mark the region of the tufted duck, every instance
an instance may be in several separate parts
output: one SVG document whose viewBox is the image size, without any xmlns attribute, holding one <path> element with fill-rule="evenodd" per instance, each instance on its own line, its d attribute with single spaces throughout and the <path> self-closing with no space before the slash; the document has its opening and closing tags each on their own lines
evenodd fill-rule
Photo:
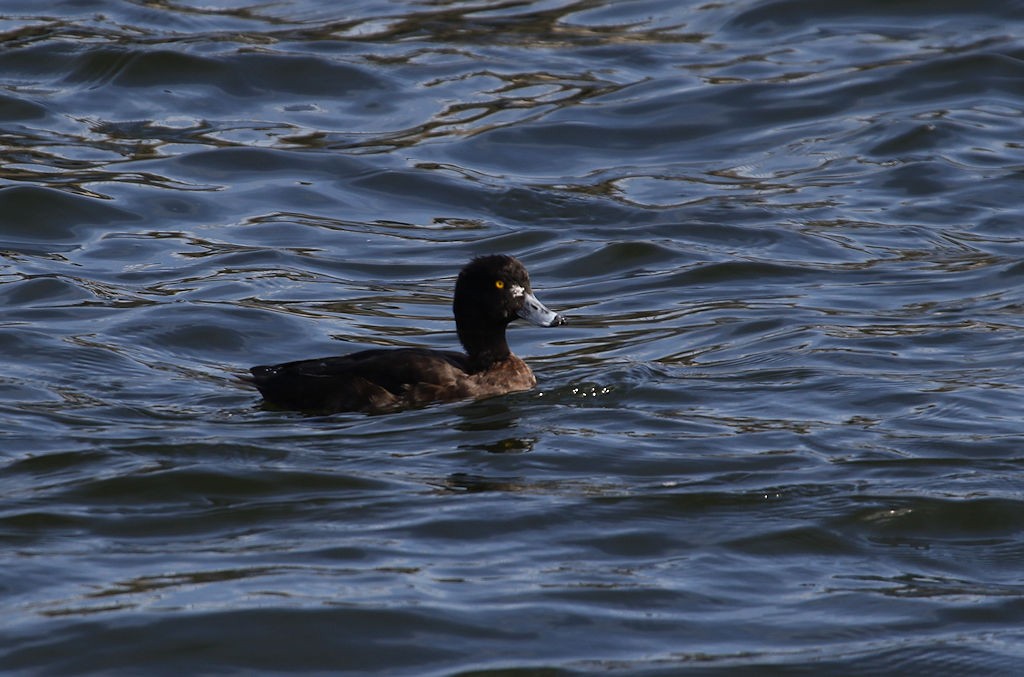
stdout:
<svg viewBox="0 0 1024 677">
<path fill-rule="evenodd" d="M 441 401 L 492 396 L 529 389 L 536 385 L 536 378 L 526 363 L 511 353 L 505 338 L 506 326 L 518 317 L 544 327 L 564 325 L 564 318 L 546 307 L 533 295 L 527 271 L 517 259 L 502 254 L 477 257 L 463 268 L 456 282 L 453 307 L 458 337 L 466 353 L 418 348 L 372 349 L 341 356 L 290 362 L 272 366 L 258 366 L 250 369 L 252 376 L 241 378 L 257 387 L 267 402 L 288 409 L 322 412 L 358 411 L 377 413 Z"/>
</svg>

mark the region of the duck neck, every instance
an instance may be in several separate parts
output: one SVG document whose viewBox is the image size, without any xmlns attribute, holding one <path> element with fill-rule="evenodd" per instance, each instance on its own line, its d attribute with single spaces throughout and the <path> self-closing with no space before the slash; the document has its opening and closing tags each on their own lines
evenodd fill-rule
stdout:
<svg viewBox="0 0 1024 677">
<path fill-rule="evenodd" d="M 460 342 L 468 354 L 470 367 L 473 372 L 485 370 L 494 363 L 509 358 L 510 351 L 506 341 L 504 328 L 497 334 L 492 330 L 487 332 L 475 331 L 467 327 L 457 324 L 457 331 Z"/>
</svg>

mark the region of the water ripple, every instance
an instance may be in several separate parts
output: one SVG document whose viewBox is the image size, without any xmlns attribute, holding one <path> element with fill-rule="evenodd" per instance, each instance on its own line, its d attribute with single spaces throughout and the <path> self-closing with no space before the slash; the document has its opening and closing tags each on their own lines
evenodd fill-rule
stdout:
<svg viewBox="0 0 1024 677">
<path fill-rule="evenodd" d="M 930 674 L 940 670 L 1013 675 L 1020 661 L 1021 350 L 1020 126 L 1021 10 L 1013 3 L 813 1 L 370 3 L 344 8 L 302 1 L 272 5 L 102 2 L 49 12 L 16 0 L 0 16 L 0 348 L 7 357 L 0 379 L 0 463 L 9 482 L 0 506 L 4 599 L 0 665 L 21 672 L 261 670 L 407 674 L 604 671 L 625 674 L 816 672 Z M 495 250 L 523 258 L 540 297 L 570 320 L 557 330 L 512 325 L 509 345 L 532 364 L 540 385 L 531 392 L 376 416 L 312 416 L 268 408 L 233 376 L 252 365 L 378 346 L 457 347 L 449 296 L 462 261 Z"/>
</svg>

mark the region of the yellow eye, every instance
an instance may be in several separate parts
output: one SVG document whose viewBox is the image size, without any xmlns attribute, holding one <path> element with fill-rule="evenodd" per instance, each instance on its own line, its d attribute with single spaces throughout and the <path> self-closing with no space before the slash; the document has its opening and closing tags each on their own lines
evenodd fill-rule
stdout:
<svg viewBox="0 0 1024 677">
<path fill-rule="evenodd" d="M 495 281 L 495 287 L 498 289 L 502 289 L 506 286 L 505 285 L 504 281 L 499 279 Z"/>
</svg>

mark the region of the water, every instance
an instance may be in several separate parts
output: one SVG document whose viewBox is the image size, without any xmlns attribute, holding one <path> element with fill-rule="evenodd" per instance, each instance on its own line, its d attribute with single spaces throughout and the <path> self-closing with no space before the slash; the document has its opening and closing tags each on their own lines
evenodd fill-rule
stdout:
<svg viewBox="0 0 1024 677">
<path fill-rule="evenodd" d="M 1024 186 L 1024 3 L 1003 1 L 455 2 L 55 2 L 0 3 L 0 304 L 0 459 L 0 665 L 7 674 L 368 673 L 401 675 L 724 674 L 1016 674 L 1024 654 L 1024 438 L 1022 190 Z M 455 346 L 449 298 L 457 269 L 474 254 L 515 253 L 529 266 L 538 295 L 571 324 L 550 329 L 513 325 L 509 342 L 539 376 L 536 391 L 392 414 L 313 417 L 268 409 L 232 376 L 248 366 L 380 346 Z"/>
</svg>

